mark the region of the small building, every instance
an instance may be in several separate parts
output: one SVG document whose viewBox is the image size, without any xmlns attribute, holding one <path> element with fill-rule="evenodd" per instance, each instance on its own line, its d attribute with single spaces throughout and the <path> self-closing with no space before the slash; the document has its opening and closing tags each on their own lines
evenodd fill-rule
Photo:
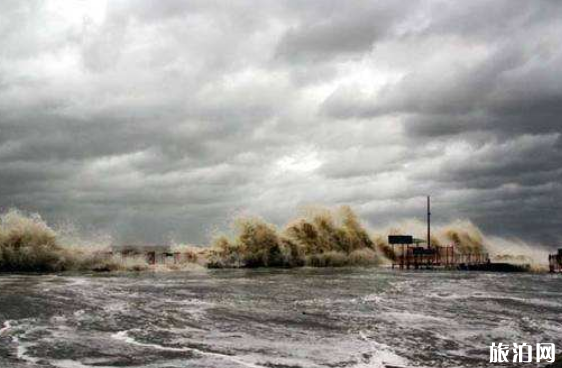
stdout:
<svg viewBox="0 0 562 368">
<path fill-rule="evenodd" d="M 187 256 L 179 252 L 172 251 L 171 247 L 167 245 L 113 245 L 112 250 L 109 254 L 112 256 L 116 256 L 123 259 L 136 257 L 145 259 L 149 265 L 162 264 L 176 264 L 181 262 L 183 258 L 187 258 Z"/>
</svg>

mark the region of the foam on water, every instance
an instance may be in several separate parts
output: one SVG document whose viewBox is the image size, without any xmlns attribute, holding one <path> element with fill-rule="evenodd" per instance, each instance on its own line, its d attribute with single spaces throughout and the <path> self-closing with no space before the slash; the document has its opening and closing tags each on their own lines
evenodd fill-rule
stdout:
<svg viewBox="0 0 562 368">
<path fill-rule="evenodd" d="M 19 336 L 13 336 L 12 339 L 13 342 L 16 346 L 16 355 L 18 359 L 24 361 L 28 363 L 36 364 L 40 359 L 39 359 L 28 354 L 29 349 L 35 346 L 35 343 L 26 341 L 23 339 L 27 339 L 27 335 L 36 329 L 31 327 L 26 327 L 23 333 Z"/>
<path fill-rule="evenodd" d="M 95 366 L 90 365 L 86 365 L 80 362 L 73 360 L 67 359 L 64 359 L 60 360 L 54 360 L 50 361 L 50 364 L 54 365 L 55 367 L 62 368 L 113 368 L 109 366 L 101 366 L 96 364 Z"/>
<path fill-rule="evenodd" d="M 230 363 L 235 363 L 245 367 L 252 368 L 267 368 L 267 367 L 250 363 L 233 356 L 228 355 L 209 352 L 198 349 L 185 347 L 186 348 L 181 348 L 169 347 L 160 345 L 153 343 L 144 343 L 140 342 L 129 336 L 129 331 L 120 331 L 110 336 L 114 339 L 125 342 L 125 343 L 145 348 L 167 351 L 180 352 L 193 352 L 200 355 L 208 357 L 217 358 L 220 360 L 224 360 Z"/>
<path fill-rule="evenodd" d="M 225 270 L 194 275 L 175 274 L 98 277 L 56 277 L 28 276 L 11 279 L 10 286 L 0 293 L 0 313 L 4 321 L 0 330 L 0 337 L 13 340 L 14 361 L 40 364 L 44 361 L 57 368 L 79 368 L 129 366 L 150 368 L 194 366 L 201 367 L 266 367 L 279 366 L 302 367 L 466 367 L 484 366 L 490 342 L 547 342 L 560 343 L 562 334 L 561 280 L 555 281 L 547 275 L 492 275 L 480 273 L 399 272 L 369 269 L 305 269 L 296 271 L 266 270 L 251 271 Z M 21 305 L 36 308 L 28 313 Z"/>
<path fill-rule="evenodd" d="M 1 336 L 9 331 L 11 327 L 11 322 L 12 321 L 8 320 L 4 322 L 2 326 L 4 327 L 0 328 L 0 336 Z"/>
<path fill-rule="evenodd" d="M 394 367 L 399 366 L 405 367 L 409 364 L 408 360 L 394 353 L 390 346 L 380 343 L 366 336 L 366 335 L 363 331 L 359 331 L 359 335 L 364 341 L 368 342 L 372 349 L 372 355 L 367 362 L 362 362 L 355 365 L 355 367 L 360 368 L 384 368 L 390 365 Z"/>
</svg>

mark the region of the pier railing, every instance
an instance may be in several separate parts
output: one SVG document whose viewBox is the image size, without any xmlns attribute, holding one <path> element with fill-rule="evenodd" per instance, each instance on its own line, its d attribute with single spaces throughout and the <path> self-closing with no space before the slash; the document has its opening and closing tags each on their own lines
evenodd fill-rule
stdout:
<svg viewBox="0 0 562 368">
<path fill-rule="evenodd" d="M 392 268 L 396 267 L 410 269 L 431 269 L 438 268 L 453 269 L 486 264 L 490 262 L 488 253 L 474 252 L 456 252 L 454 246 L 434 246 L 429 248 L 410 245 L 400 245 L 394 248 L 394 252 L 395 256 L 393 261 Z"/>
</svg>

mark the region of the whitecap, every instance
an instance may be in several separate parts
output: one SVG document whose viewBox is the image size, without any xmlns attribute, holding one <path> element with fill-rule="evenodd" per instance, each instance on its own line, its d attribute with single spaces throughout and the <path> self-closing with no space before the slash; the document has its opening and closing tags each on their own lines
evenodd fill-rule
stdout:
<svg viewBox="0 0 562 368">
<path fill-rule="evenodd" d="M 265 368 L 267 367 L 244 361 L 236 357 L 228 355 L 217 353 L 209 352 L 194 348 L 186 347 L 180 348 L 163 346 L 158 344 L 150 343 L 143 343 L 136 340 L 132 337 L 128 335 L 130 331 L 139 331 L 137 330 L 123 330 L 125 331 L 120 331 L 111 335 L 111 337 L 115 339 L 126 343 L 131 345 L 165 351 L 184 352 L 191 352 L 199 354 L 204 356 L 218 358 L 222 360 L 227 360 L 231 362 L 239 364 L 249 368 Z"/>
<path fill-rule="evenodd" d="M 409 361 L 405 358 L 400 356 L 394 352 L 392 348 L 386 344 L 380 343 L 371 338 L 367 337 L 362 331 L 359 331 L 359 334 L 362 340 L 367 341 L 372 348 L 373 353 L 368 362 L 369 363 L 359 363 L 353 367 L 360 368 L 386 368 L 387 366 L 398 367 L 406 367 L 409 365 Z"/>
<path fill-rule="evenodd" d="M 8 332 L 11 328 L 11 322 L 12 321 L 8 320 L 3 323 L 3 327 L 1 328 L 0 329 L 0 336 L 4 335 L 3 334 Z"/>
</svg>

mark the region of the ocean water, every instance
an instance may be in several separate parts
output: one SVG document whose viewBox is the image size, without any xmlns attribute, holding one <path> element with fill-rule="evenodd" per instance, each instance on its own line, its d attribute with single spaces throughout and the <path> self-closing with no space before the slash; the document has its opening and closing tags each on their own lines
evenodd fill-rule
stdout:
<svg viewBox="0 0 562 368">
<path fill-rule="evenodd" d="M 179 273 L 152 273 L 107 275 L 0 275 L 0 367 L 58 367 L 65 368 L 108 367 L 171 368 L 178 367 L 269 367 L 485 367 L 498 366 L 489 363 L 489 347 L 491 343 L 553 343 L 562 348 L 562 277 L 548 274 L 504 274 L 460 272 L 404 271 L 366 268 L 339 269 L 245 270 L 215 270 Z"/>
</svg>

